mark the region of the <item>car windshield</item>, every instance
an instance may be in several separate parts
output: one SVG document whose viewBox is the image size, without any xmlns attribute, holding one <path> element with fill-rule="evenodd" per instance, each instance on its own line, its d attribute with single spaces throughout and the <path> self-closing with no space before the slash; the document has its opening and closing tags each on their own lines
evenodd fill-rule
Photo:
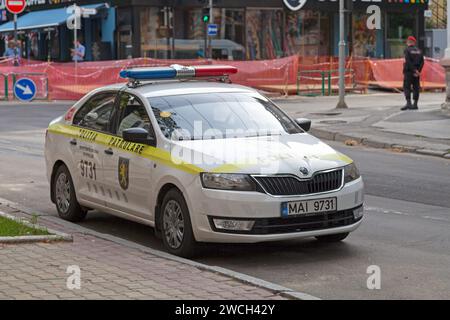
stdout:
<svg viewBox="0 0 450 320">
<path fill-rule="evenodd" d="M 202 93 L 149 98 L 150 104 L 163 134 L 168 138 L 174 140 L 199 140 L 229 138 L 296 134 L 304 131 L 277 107 L 267 99 L 248 93 Z"/>
</svg>

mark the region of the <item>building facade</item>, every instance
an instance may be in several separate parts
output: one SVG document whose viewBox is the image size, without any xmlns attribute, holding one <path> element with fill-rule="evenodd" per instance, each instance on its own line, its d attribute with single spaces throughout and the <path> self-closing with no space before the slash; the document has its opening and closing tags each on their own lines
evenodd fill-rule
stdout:
<svg viewBox="0 0 450 320">
<path fill-rule="evenodd" d="M 81 0 L 29 0 L 28 13 L 23 14 L 18 20 L 25 19 L 27 14 L 63 8 L 75 3 L 81 6 L 98 5 L 98 14 L 89 18 L 84 18 L 79 34 L 87 49 L 86 60 L 122 59 L 134 57 L 181 58 L 195 58 L 205 56 L 205 40 L 206 26 L 202 19 L 202 9 L 209 0 L 110 0 L 105 2 Z M 210 22 L 218 25 L 217 36 L 212 37 L 212 57 L 222 59 L 273 59 L 295 54 L 303 56 L 334 56 L 338 54 L 339 17 L 337 0 L 214 0 L 213 15 Z M 350 55 L 357 56 L 383 58 L 394 58 L 403 55 L 404 41 L 411 34 L 419 39 L 419 46 L 424 47 L 425 11 L 428 7 L 428 0 L 354 0 L 352 10 L 347 19 L 347 37 Z M 70 50 L 73 33 L 63 22 L 55 26 L 43 28 L 39 24 L 20 31 L 26 48 L 24 52 L 38 59 L 70 61 Z M 0 25 L 0 33 L 10 37 L 11 31 Z M 379 29 L 368 29 L 368 24 L 379 23 Z M 301 9 L 291 7 L 297 3 L 302 3 Z"/>
</svg>

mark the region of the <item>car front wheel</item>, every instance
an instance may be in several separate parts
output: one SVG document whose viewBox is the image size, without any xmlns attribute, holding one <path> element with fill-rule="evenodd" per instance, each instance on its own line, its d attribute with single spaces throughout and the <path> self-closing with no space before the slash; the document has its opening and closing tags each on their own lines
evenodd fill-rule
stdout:
<svg viewBox="0 0 450 320">
<path fill-rule="evenodd" d="M 56 207 L 58 214 L 62 219 L 73 222 L 80 222 L 86 217 L 87 211 L 83 209 L 77 201 L 74 187 L 72 179 L 69 171 L 65 165 L 60 165 L 57 170 L 55 176 L 53 180 L 53 184 L 54 196 Z"/>
<path fill-rule="evenodd" d="M 161 209 L 161 221 L 162 237 L 165 248 L 171 253 L 182 257 L 189 258 L 194 255 L 196 247 L 196 242 L 193 233 L 189 212 L 183 196 L 177 189 L 172 189 L 165 195 Z"/>
</svg>

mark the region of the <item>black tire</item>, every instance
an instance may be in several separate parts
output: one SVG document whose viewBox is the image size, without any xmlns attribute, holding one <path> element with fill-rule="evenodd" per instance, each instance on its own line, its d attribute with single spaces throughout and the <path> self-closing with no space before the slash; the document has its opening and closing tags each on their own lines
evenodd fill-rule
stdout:
<svg viewBox="0 0 450 320">
<path fill-rule="evenodd" d="M 168 191 L 164 197 L 161 208 L 160 217 L 161 225 L 161 236 L 165 247 L 168 252 L 175 255 L 186 258 L 190 258 L 195 255 L 197 247 L 197 243 L 193 234 L 190 216 L 185 200 L 181 192 L 174 188 Z M 174 229 L 170 229 L 171 225 L 170 218 L 171 212 L 177 216 L 177 220 L 181 226 L 181 223 L 183 225 L 182 237 L 178 237 L 179 235 Z M 182 223 L 178 217 L 182 216 Z"/>
<path fill-rule="evenodd" d="M 87 211 L 82 208 L 78 202 L 76 196 L 74 185 L 70 173 L 68 169 L 64 164 L 58 167 L 52 182 L 53 186 L 55 203 L 56 207 L 59 217 L 65 220 L 72 222 L 80 222 L 86 217 Z M 65 180 L 65 187 L 69 189 L 65 192 L 63 197 L 69 201 L 62 203 L 65 200 L 59 196 L 60 190 L 60 186 L 57 185 Z"/>
<path fill-rule="evenodd" d="M 343 233 L 339 234 L 336 234 L 321 236 L 316 237 L 317 240 L 321 242 L 328 243 L 338 242 L 342 241 L 348 237 L 349 235 L 349 233 Z"/>
</svg>

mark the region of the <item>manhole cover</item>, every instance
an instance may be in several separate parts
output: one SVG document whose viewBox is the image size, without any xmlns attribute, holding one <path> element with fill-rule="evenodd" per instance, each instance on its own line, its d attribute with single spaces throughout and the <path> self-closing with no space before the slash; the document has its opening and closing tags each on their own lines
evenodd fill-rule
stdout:
<svg viewBox="0 0 450 320">
<path fill-rule="evenodd" d="M 324 121 L 320 121 L 319 123 L 326 124 L 345 124 L 348 122 L 341 120 L 322 120 Z"/>
</svg>

